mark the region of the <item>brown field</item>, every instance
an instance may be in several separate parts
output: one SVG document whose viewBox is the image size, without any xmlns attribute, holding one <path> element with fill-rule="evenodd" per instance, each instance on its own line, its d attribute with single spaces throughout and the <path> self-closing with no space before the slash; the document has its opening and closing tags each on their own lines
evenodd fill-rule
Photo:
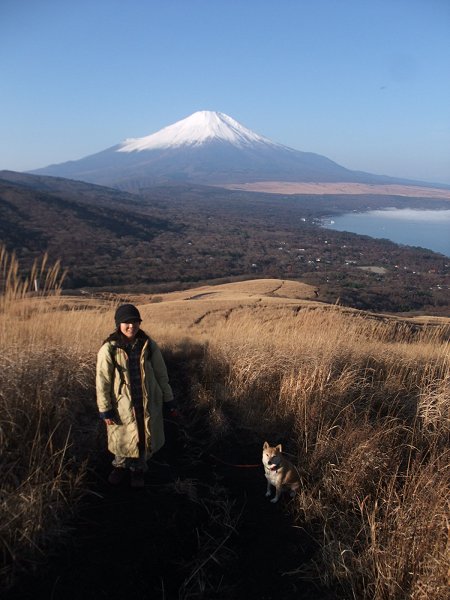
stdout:
<svg viewBox="0 0 450 600">
<path fill-rule="evenodd" d="M 137 303 L 143 317 L 143 329 L 157 340 L 168 357 L 175 354 L 191 375 L 189 416 L 199 410 L 209 421 L 209 434 L 224 441 L 232 428 L 246 428 L 261 439 L 282 440 L 293 454 L 302 478 L 302 492 L 287 506 L 296 527 L 311 526 L 316 533 L 317 551 L 309 561 L 298 564 L 295 574 L 333 588 L 340 598 L 439 600 L 447 597 L 449 566 L 449 531 L 450 319 L 395 318 L 314 302 L 314 287 L 284 280 L 257 280 L 150 296 L 130 294 L 128 299 Z M 19 276 L 12 276 L 0 303 L 0 442 L 3 449 L 0 464 L 0 553 L 2 582 L 11 586 L 21 572 L 31 570 L 45 548 L 66 535 L 68 522 L 88 484 L 86 477 L 90 453 L 95 453 L 96 427 L 94 388 L 95 353 L 110 330 L 118 298 L 71 298 L 58 295 L 58 274 L 52 270 L 51 283 L 56 292 L 30 297 L 29 284 L 19 285 Z"/>
<path fill-rule="evenodd" d="M 394 184 L 370 184 L 339 182 L 335 183 L 292 182 L 259 182 L 236 184 L 223 185 L 226 189 L 278 194 L 290 194 L 349 195 L 386 195 L 436 199 L 445 199 L 450 200 L 450 190 L 434 188 L 423 186 L 413 186 Z"/>
</svg>

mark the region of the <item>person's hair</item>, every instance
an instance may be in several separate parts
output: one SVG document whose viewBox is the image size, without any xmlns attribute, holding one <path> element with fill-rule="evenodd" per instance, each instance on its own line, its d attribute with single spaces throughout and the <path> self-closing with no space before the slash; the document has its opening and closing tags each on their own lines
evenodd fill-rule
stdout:
<svg viewBox="0 0 450 600">
<path fill-rule="evenodd" d="M 120 330 L 120 323 L 115 330 L 103 341 L 103 344 L 113 341 L 120 347 L 125 346 L 127 342 L 127 338 Z M 137 338 L 145 340 L 147 339 L 151 339 L 147 333 L 140 328 L 136 334 Z"/>
</svg>

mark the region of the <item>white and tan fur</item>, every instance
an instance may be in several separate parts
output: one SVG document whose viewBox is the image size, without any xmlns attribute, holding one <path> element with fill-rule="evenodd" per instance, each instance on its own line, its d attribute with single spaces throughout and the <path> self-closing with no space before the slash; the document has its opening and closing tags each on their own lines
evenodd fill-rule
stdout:
<svg viewBox="0 0 450 600">
<path fill-rule="evenodd" d="M 267 488 L 266 497 L 271 496 L 271 486 L 275 487 L 275 496 L 270 501 L 275 504 L 279 499 L 282 493 L 286 491 L 290 491 L 290 496 L 294 497 L 300 486 L 300 481 L 298 473 L 294 466 L 282 453 L 282 445 L 280 444 L 272 448 L 268 442 L 264 442 L 263 448 L 262 459 L 263 464 L 267 481 Z"/>
</svg>

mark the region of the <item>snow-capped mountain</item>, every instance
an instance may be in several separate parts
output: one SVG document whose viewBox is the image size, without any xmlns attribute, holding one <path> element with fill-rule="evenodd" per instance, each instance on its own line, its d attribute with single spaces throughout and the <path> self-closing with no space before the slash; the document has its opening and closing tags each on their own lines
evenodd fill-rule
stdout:
<svg viewBox="0 0 450 600">
<path fill-rule="evenodd" d="M 126 140 L 101 152 L 77 160 L 49 166 L 31 172 L 37 174 L 64 177 L 124 189 L 135 189 L 168 182 L 209 184 L 213 185 L 270 181 L 305 182 L 345 182 L 384 183 L 398 181 L 393 179 L 349 170 L 321 155 L 296 150 L 274 142 L 248 129 L 224 113 L 209 111 L 199 111 L 148 136 Z"/>
<path fill-rule="evenodd" d="M 221 141 L 229 143 L 237 147 L 251 146 L 257 144 L 265 144 L 275 147 L 280 146 L 248 129 L 224 113 L 209 111 L 199 111 L 155 133 L 145 137 L 125 140 L 119 147 L 118 152 L 128 152 L 174 148 L 185 146 L 196 146 L 213 141 Z"/>
</svg>

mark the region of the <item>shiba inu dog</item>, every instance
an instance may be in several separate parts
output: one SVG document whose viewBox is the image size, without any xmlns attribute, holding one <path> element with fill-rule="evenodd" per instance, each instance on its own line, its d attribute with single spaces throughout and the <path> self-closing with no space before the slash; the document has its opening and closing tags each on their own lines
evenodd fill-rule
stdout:
<svg viewBox="0 0 450 600">
<path fill-rule="evenodd" d="M 290 491 L 290 496 L 294 497 L 296 492 L 300 486 L 300 481 L 298 473 L 296 469 L 282 453 L 282 445 L 280 444 L 275 447 L 271 447 L 268 442 L 264 442 L 263 446 L 262 461 L 264 466 L 265 474 L 267 481 L 267 488 L 266 497 L 271 496 L 271 486 L 275 487 L 275 496 L 271 500 L 272 503 L 276 503 L 284 491 Z"/>
</svg>

